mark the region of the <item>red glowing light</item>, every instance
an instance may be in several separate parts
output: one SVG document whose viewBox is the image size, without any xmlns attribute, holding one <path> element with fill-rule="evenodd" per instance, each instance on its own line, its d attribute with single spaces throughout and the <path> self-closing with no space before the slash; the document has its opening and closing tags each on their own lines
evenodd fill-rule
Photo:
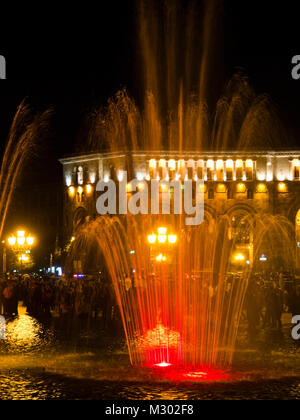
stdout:
<svg viewBox="0 0 300 420">
<path fill-rule="evenodd" d="M 181 366 L 169 365 L 162 363 L 157 364 L 152 367 L 161 367 L 161 365 L 165 365 L 169 369 L 159 369 L 155 370 L 155 374 L 161 377 L 170 381 L 181 382 L 202 382 L 206 383 L 215 382 L 225 382 L 229 380 L 232 376 L 227 372 L 223 371 L 215 370 L 209 367 L 205 367 L 199 368 L 202 370 L 192 370 L 195 366 L 188 368 L 188 366 Z"/>
<path fill-rule="evenodd" d="M 200 379 L 208 375 L 208 373 L 206 372 L 189 372 L 191 373 L 187 373 L 182 376 L 185 376 L 189 378 L 193 378 L 197 379 L 198 378 Z"/>
<path fill-rule="evenodd" d="M 149 367 L 153 366 L 160 367 L 167 367 L 173 364 L 178 362 L 180 360 L 181 346 L 181 337 L 179 332 L 172 330 L 165 326 L 160 323 L 159 322 L 154 329 L 148 330 L 146 334 L 142 338 L 140 344 L 144 351 L 146 363 Z"/>
<path fill-rule="evenodd" d="M 171 364 L 166 362 L 163 362 L 156 364 L 153 366 L 162 367 L 167 367 L 171 366 Z"/>
</svg>

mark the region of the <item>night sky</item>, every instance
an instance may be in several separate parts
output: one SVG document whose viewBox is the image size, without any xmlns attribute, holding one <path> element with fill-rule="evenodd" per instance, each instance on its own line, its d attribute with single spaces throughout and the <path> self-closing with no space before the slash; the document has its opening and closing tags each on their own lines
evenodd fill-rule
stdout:
<svg viewBox="0 0 300 420">
<path fill-rule="evenodd" d="M 82 129 L 83 116 L 93 107 L 106 104 L 108 98 L 121 88 L 127 87 L 130 93 L 136 95 L 137 65 L 136 13 L 135 0 L 114 1 L 105 2 L 99 2 L 100 8 L 89 2 L 73 5 L 67 11 L 51 3 L 41 5 L 33 11 L 26 8 L 8 11 L 2 14 L 0 34 L 0 53 L 7 59 L 7 80 L 0 82 L 0 110 L 1 116 L 0 133 L 2 145 L 6 141 L 9 125 L 19 102 L 25 97 L 35 110 L 50 106 L 55 110 L 51 135 L 46 143 L 39 145 L 40 164 L 32 163 L 42 170 L 46 161 L 52 169 L 46 176 L 58 179 L 61 175 L 56 159 L 75 151 L 75 144 L 84 140 Z M 283 6 L 267 1 L 225 1 L 220 6 L 221 24 L 218 33 L 218 47 L 215 52 L 216 58 L 216 87 L 222 94 L 222 87 L 239 67 L 248 77 L 256 92 L 269 94 L 290 134 L 294 137 L 294 145 L 300 144 L 300 119 L 298 113 L 298 101 L 300 97 L 300 81 L 291 79 L 292 56 L 300 53 L 300 36 L 298 32 L 296 1 L 285 2 Z"/>
</svg>

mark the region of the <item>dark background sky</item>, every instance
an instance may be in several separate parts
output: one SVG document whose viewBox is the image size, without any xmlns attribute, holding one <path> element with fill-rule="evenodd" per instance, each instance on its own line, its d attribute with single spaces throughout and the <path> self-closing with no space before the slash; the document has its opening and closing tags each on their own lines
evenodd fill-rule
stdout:
<svg viewBox="0 0 300 420">
<path fill-rule="evenodd" d="M 0 82 L 0 132 L 1 144 L 5 142 L 11 120 L 19 102 L 26 96 L 34 108 L 42 108 L 52 105 L 55 111 L 53 134 L 47 143 L 40 145 L 39 153 L 41 165 L 35 162 L 42 169 L 47 161 L 53 177 L 60 177 L 59 166 L 56 159 L 73 151 L 75 140 L 80 140 L 80 122 L 86 111 L 94 105 L 104 104 L 118 89 L 127 86 L 130 92 L 135 93 L 137 49 L 136 32 L 136 9 L 134 0 L 110 0 L 106 2 L 72 4 L 63 10 L 61 4 L 47 3 L 29 9 L 28 5 L 22 8 L 18 6 L 1 14 L 0 43 L 0 53 L 7 59 L 7 80 Z M 224 0 L 220 5 L 223 24 L 219 36 L 219 47 L 215 52 L 218 56 L 216 74 L 216 86 L 222 86 L 239 67 L 243 69 L 257 93 L 269 93 L 289 131 L 294 135 L 295 143 L 300 145 L 300 120 L 298 110 L 300 98 L 300 81 L 294 81 L 291 77 L 291 58 L 300 52 L 300 37 L 296 1 L 278 2 L 249 0 L 237 1 Z"/>
</svg>

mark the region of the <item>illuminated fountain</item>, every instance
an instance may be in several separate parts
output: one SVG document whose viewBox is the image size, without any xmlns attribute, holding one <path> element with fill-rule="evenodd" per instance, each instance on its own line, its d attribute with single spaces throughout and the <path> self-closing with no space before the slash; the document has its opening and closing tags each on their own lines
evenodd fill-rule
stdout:
<svg viewBox="0 0 300 420">
<path fill-rule="evenodd" d="M 231 233 L 231 221 L 225 216 L 215 218 L 205 207 L 205 221 L 198 227 L 186 227 L 182 216 L 102 216 L 85 224 L 76 233 L 76 239 L 72 245 L 71 259 L 80 256 L 85 271 L 103 258 L 114 287 L 126 336 L 131 364 L 161 367 L 178 366 L 227 367 L 231 364 L 243 305 L 251 269 L 243 255 L 237 253 L 236 262 L 240 264 L 239 275 L 228 281 L 227 275 L 232 265 L 232 257 L 237 245 Z M 204 12 L 201 54 L 196 53 L 195 46 L 196 35 L 194 31 L 197 17 L 194 9 L 181 14 L 179 2 L 169 2 L 163 13 L 165 24 L 161 30 L 154 9 L 149 10 L 143 1 L 140 7 L 140 35 L 143 57 L 145 93 L 142 106 L 138 107 L 126 91 L 122 91 L 109 101 L 107 109 L 95 113 L 88 141 L 89 150 L 127 151 L 127 172 L 132 172 L 132 155 L 136 152 L 175 151 L 179 157 L 185 152 L 216 150 L 225 151 L 229 146 L 241 151 L 276 143 L 282 132 L 266 96 L 255 96 L 244 77 L 234 77 L 216 105 L 214 114 L 210 113 L 207 101 L 210 70 L 210 49 L 214 44 L 212 36 L 215 9 L 212 1 Z M 172 176 L 184 179 L 180 165 L 169 165 Z M 243 163 L 237 162 L 236 171 L 243 170 Z M 252 163 L 247 161 L 245 171 L 252 170 Z M 213 177 L 213 168 L 207 164 L 207 172 Z M 233 170 L 233 163 L 227 162 L 228 173 Z M 216 168 L 216 174 L 222 170 L 222 161 Z M 178 27 L 188 29 L 178 34 Z M 153 169 L 157 170 L 156 162 Z"/>
<path fill-rule="evenodd" d="M 0 238 L 2 235 L 9 206 L 13 196 L 17 182 L 26 161 L 31 156 L 37 141 L 43 136 L 48 125 L 50 114 L 50 110 L 33 115 L 29 106 L 23 100 L 17 110 L 11 125 L 7 142 L 5 147 L 1 164 L 0 175 Z"/>
<path fill-rule="evenodd" d="M 153 233 L 158 220 L 150 216 L 126 216 L 127 230 L 118 217 L 103 216 L 89 223 L 77 233 L 73 246 L 73 254 L 81 255 L 84 248 L 86 257 L 84 268 L 89 266 L 103 254 L 111 278 L 113 282 L 125 330 L 131 362 L 135 364 L 165 366 L 170 364 L 185 365 L 225 366 L 231 362 L 244 296 L 247 286 L 248 269 L 242 279 L 238 278 L 230 284 L 226 281 L 226 275 L 229 270 L 233 242 L 229 239 L 227 221 L 223 219 L 217 222 L 205 222 L 197 228 L 188 228 L 178 229 L 177 243 L 174 243 L 174 235 L 170 235 L 173 244 L 164 244 L 164 234 L 158 235 L 155 242 L 153 234 L 146 236 L 146 232 Z M 95 255 L 95 248 L 100 254 Z M 173 219 L 171 226 L 176 225 Z"/>
</svg>

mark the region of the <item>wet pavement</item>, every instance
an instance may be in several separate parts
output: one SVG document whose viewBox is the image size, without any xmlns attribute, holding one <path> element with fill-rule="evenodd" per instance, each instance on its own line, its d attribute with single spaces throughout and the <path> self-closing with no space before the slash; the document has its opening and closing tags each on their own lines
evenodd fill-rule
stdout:
<svg viewBox="0 0 300 420">
<path fill-rule="evenodd" d="M 227 399 L 300 399 L 300 344 L 291 339 L 290 332 L 289 314 L 284 314 L 284 326 L 281 333 L 275 330 L 261 330 L 252 342 L 248 341 L 246 325 L 241 324 L 233 366 L 231 371 L 222 376 L 199 376 L 193 372 L 184 376 L 159 375 L 146 368 L 131 368 L 124 339 L 118 334 L 108 336 L 100 328 L 97 320 L 87 322 L 78 320 L 68 326 L 58 318 L 42 321 L 31 318 L 21 306 L 19 318 L 7 322 L 5 339 L 0 340 L 0 399 L 84 399 L 121 400 L 125 399 L 142 400 L 164 399 L 170 400 Z"/>
</svg>

